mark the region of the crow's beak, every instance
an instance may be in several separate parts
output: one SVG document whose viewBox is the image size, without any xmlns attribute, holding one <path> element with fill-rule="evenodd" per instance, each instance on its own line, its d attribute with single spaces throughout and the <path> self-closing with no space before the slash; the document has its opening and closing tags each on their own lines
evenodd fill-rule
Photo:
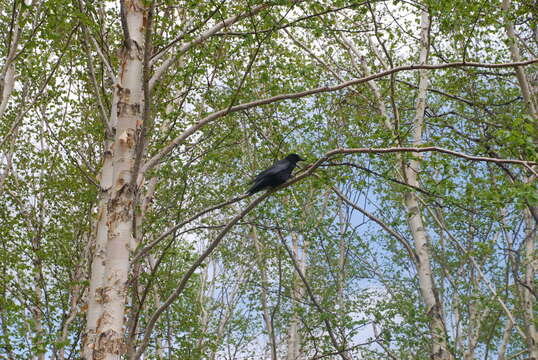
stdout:
<svg viewBox="0 0 538 360">
<path fill-rule="evenodd" d="M 298 162 L 299 161 L 305 161 L 307 160 L 300 157 L 299 158 Z"/>
</svg>

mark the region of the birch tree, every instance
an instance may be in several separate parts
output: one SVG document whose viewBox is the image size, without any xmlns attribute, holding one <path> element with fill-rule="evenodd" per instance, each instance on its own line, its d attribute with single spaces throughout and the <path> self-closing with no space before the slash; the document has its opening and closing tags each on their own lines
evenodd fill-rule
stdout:
<svg viewBox="0 0 538 360">
<path fill-rule="evenodd" d="M 151 358 L 236 359 L 255 356 L 271 358 L 390 359 L 535 358 L 536 188 L 536 30 L 530 5 L 519 1 L 447 2 L 256 1 L 252 2 L 56 1 L 2 2 L 2 67 L 0 113 L 2 168 L 0 178 L 1 205 L 0 358 L 37 358 L 132 359 Z M 291 152 L 308 160 L 284 186 L 250 197 L 244 194 L 250 178 Z"/>
</svg>

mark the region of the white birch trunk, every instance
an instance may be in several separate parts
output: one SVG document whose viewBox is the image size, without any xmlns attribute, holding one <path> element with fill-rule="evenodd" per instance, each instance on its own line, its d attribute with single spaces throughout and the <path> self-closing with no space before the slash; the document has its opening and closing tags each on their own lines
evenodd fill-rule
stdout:
<svg viewBox="0 0 538 360">
<path fill-rule="evenodd" d="M 142 123 L 143 95 L 143 56 L 145 27 L 144 8 L 140 0 L 125 1 L 123 12 L 125 24 L 124 33 L 128 33 L 129 38 L 125 40 L 125 45 L 120 56 L 120 71 L 116 90 L 118 99 L 117 116 L 112 157 L 112 187 L 107 206 L 107 238 L 103 287 L 97 290 L 101 294 L 102 310 L 97 321 L 98 325 L 96 333 L 96 352 L 93 357 L 99 359 L 120 359 L 125 352 L 124 335 L 125 307 L 129 266 L 130 246 L 133 240 L 133 211 L 135 198 L 133 189 L 129 186 L 136 175 L 133 171 L 135 159 L 136 134 Z"/>
<path fill-rule="evenodd" d="M 206 287 L 208 283 L 209 273 L 209 269 L 211 265 L 211 259 L 208 260 L 208 266 L 203 267 L 202 273 L 200 279 L 200 287 L 198 295 L 198 302 L 200 305 L 200 314 L 199 318 L 200 328 L 204 334 L 207 330 L 209 321 L 209 315 L 208 311 L 206 307 Z M 206 339 L 204 337 L 200 337 L 197 341 L 196 347 L 202 351 Z M 157 306 L 161 305 L 160 298 Z"/>
<path fill-rule="evenodd" d="M 248 281 L 248 277 L 245 273 L 245 269 L 242 268 L 238 273 L 240 275 L 239 280 L 237 284 L 233 289 L 228 299 L 228 303 L 226 307 L 223 311 L 222 316 L 219 322 L 215 339 L 215 344 L 220 344 L 225 334 L 226 326 L 234 311 L 238 302 L 237 299 L 238 294 L 243 284 Z M 212 360 L 218 359 L 217 357 L 218 349 L 215 349 L 208 358 Z M 223 303 L 224 301 L 224 295 L 223 297 Z"/>
<path fill-rule="evenodd" d="M 302 359 L 300 350 L 301 344 L 301 337 L 299 331 L 300 321 L 298 313 L 295 309 L 293 309 L 288 331 L 287 353 L 286 358 L 288 360 L 297 360 Z M 291 236 L 292 240 L 292 252 L 301 272 L 306 276 L 306 245 L 303 241 L 302 254 L 299 253 L 299 240 L 296 233 L 292 232 Z M 294 306 L 299 305 L 304 295 L 305 290 L 301 279 L 295 271 L 293 274 L 292 283 L 291 295 Z"/>
<path fill-rule="evenodd" d="M 468 307 L 469 309 L 469 320 L 467 328 L 467 347 L 464 352 L 464 360 L 473 360 L 476 356 L 475 352 L 479 340 L 481 324 L 483 320 L 489 313 L 489 309 L 479 309 L 477 304 L 475 300 L 471 300 L 471 302 Z M 475 275 L 473 270 L 471 274 L 471 278 L 470 280 L 473 285 L 471 288 L 473 292 L 479 291 L 480 285 L 480 278 Z"/>
<path fill-rule="evenodd" d="M 345 236 L 346 224 L 346 217 L 344 213 L 344 207 L 343 202 L 340 198 L 339 207 L 339 211 L 338 215 L 340 224 L 339 225 L 339 246 L 338 269 L 338 277 L 337 298 L 338 312 L 340 316 L 344 317 L 346 313 L 344 298 L 344 293 L 346 281 L 345 262 L 346 264 L 346 249 L 347 249 Z M 347 339 L 344 332 L 342 334 L 343 348 L 347 347 Z M 349 353 L 347 351 L 343 351 L 345 356 L 349 357 Z"/>
<path fill-rule="evenodd" d="M 3 66 L 0 72 L 0 118 L 3 117 L 13 90 L 14 89 L 16 68 L 15 67 L 15 58 L 21 31 L 19 24 L 19 19 L 21 15 L 21 11 L 20 10 L 14 18 L 13 32 L 7 55 Z M 12 163 L 12 159 L 17 130 L 18 126 L 14 126 L 10 149 L 5 153 L 6 161 L 1 165 L 4 169 L 0 175 L 0 195 L 3 191 L 3 185 L 9 174 Z M 7 134 L 2 134 L 2 137 L 7 136 Z"/>
<path fill-rule="evenodd" d="M 156 340 L 156 351 L 157 359 L 163 359 L 164 357 L 164 341 L 162 337 L 157 335 Z M 162 303 L 159 293 L 157 291 L 153 291 L 153 296 L 156 307 L 161 307 Z M 155 267 L 156 262 L 154 257 L 152 253 L 148 257 L 148 263 L 150 267 L 150 269 L 154 269 Z M 204 271 L 208 271 L 205 268 Z"/>
<path fill-rule="evenodd" d="M 453 359 L 448 349 L 447 336 L 442 311 L 442 305 L 437 293 L 433 278 L 429 249 L 428 238 L 417 197 L 414 192 L 405 192 L 404 197 L 404 202 L 408 215 L 409 228 L 414 240 L 418 262 L 417 272 L 421 294 L 426 307 L 426 312 L 430 319 L 430 329 L 432 341 L 432 359 Z M 420 70 L 419 88 L 416 103 L 415 113 L 413 146 L 420 146 L 422 142 L 422 135 L 424 115 L 426 104 L 426 94 L 428 83 L 428 74 L 426 70 Z M 429 50 L 429 33 L 430 21 L 428 11 L 423 11 L 421 17 L 421 47 L 419 59 L 419 64 L 426 64 Z M 414 187 L 419 187 L 418 176 L 420 169 L 420 154 L 414 154 L 415 159 L 404 165 L 404 172 L 406 183 Z"/>
<path fill-rule="evenodd" d="M 288 331 L 287 351 L 286 360 L 295 360 L 298 358 L 299 354 L 298 350 L 299 346 L 299 339 L 298 328 L 299 320 L 296 309 L 292 309 L 292 316 L 289 324 Z M 297 303 L 298 299 L 298 287 L 300 286 L 298 277 L 294 272 L 292 280 L 291 298 L 292 302 L 292 306 L 295 307 Z M 297 237 L 292 235 L 292 247 L 293 255 L 296 259 L 298 255 L 298 250 Z"/>
<path fill-rule="evenodd" d="M 512 321 L 510 319 L 506 319 L 503 334 L 501 346 L 499 347 L 498 356 L 497 360 L 505 360 L 506 358 L 506 351 L 509 343 L 510 337 L 512 331 L 513 325 Z"/>
<path fill-rule="evenodd" d="M 426 311 L 430 319 L 430 329 L 432 341 L 432 359 L 452 359 L 452 356 L 448 350 L 447 335 L 442 312 L 442 307 L 433 278 L 430 262 L 431 261 L 428 246 L 428 238 L 422 218 L 417 196 L 412 192 L 405 192 L 404 197 L 404 204 L 408 217 L 408 225 L 414 240 L 417 257 L 417 273 L 421 295 L 426 306 Z M 420 79 L 415 112 L 413 146 L 421 145 L 424 115 L 426 104 L 426 94 L 428 83 L 428 74 L 426 70 L 419 70 Z M 419 160 L 412 160 L 407 164 L 398 153 L 397 158 L 402 168 L 403 178 L 406 183 L 414 187 L 420 187 L 417 176 L 420 170 L 420 154 L 413 154 Z M 429 51 L 429 37 L 430 19 L 427 11 L 423 11 L 421 15 L 421 34 L 419 64 L 426 64 Z M 379 111 L 385 120 L 385 126 L 391 130 L 396 129 L 389 119 L 387 111 L 378 86 L 374 81 L 369 81 L 368 84 L 374 93 Z M 343 40 L 357 57 L 361 56 L 349 40 Z M 366 76 L 369 72 L 365 63 L 361 61 L 361 68 Z M 373 45 L 373 50 L 385 65 L 377 49 Z M 355 61 L 355 66 L 358 67 Z"/>
<path fill-rule="evenodd" d="M 276 347 L 276 341 L 275 336 L 268 305 L 268 300 L 267 291 L 269 284 L 265 267 L 263 261 L 261 245 L 259 241 L 255 226 L 252 228 L 250 236 L 254 243 L 255 247 L 256 254 L 256 258 L 260 272 L 261 278 L 261 300 L 263 315 L 264 320 L 269 339 L 268 343 L 269 345 L 271 357 L 272 360 L 277 360 Z"/>
<path fill-rule="evenodd" d="M 512 61 L 517 62 L 521 61 L 521 58 L 518 43 L 517 44 L 518 39 L 515 33 L 514 25 L 508 16 L 511 4 L 511 0 L 502 0 L 501 8 L 505 12 L 504 21 L 504 25 L 508 38 L 508 45 L 511 55 Z M 536 103 L 532 96 L 533 92 L 523 67 L 518 66 L 514 68 L 515 70 L 517 79 L 526 105 L 533 119 L 538 120 L 538 112 Z"/>
<path fill-rule="evenodd" d="M 525 276 L 524 281 L 526 286 L 520 286 L 523 294 L 523 301 L 524 321 L 526 329 L 528 350 L 529 350 L 530 359 L 534 360 L 538 360 L 538 334 L 536 329 L 535 298 L 531 290 L 535 289 L 536 277 L 535 279 L 536 267 L 538 263 L 538 257 L 536 253 L 535 247 L 537 239 L 536 225 L 533 220 L 530 212 L 527 208 L 524 212 L 525 230 L 525 263 Z"/>
<path fill-rule="evenodd" d="M 0 106 L 0 118 L 2 117 L 7 107 L 11 95 L 14 88 L 16 68 L 15 67 L 15 58 L 20 37 L 21 29 L 19 25 L 19 20 L 22 10 L 17 8 L 18 12 L 14 20 L 13 31 L 8 53 L 6 57 L 5 62 L 0 74 L 0 87 L 1 91 Z"/>
<path fill-rule="evenodd" d="M 39 260 L 35 260 L 34 265 L 36 273 L 34 276 L 34 295 L 35 297 L 32 310 L 34 326 L 35 326 L 35 336 L 33 340 L 34 344 L 38 348 L 42 348 L 44 332 L 43 333 L 42 321 L 43 315 L 41 310 L 43 305 L 41 301 L 41 293 L 42 291 L 41 287 L 42 281 L 40 276 L 40 272 L 41 264 Z M 45 360 L 44 353 L 40 353 L 32 357 L 37 360 Z M 36 248 L 34 256 L 38 257 Z"/>
<path fill-rule="evenodd" d="M 341 199 L 339 202 L 339 222 L 340 220 L 339 229 L 339 247 L 338 270 L 338 295 L 337 299 L 338 307 L 338 312 L 343 313 L 344 298 L 345 272 L 345 258 L 346 254 L 345 231 L 345 219 L 343 202 Z"/>
<path fill-rule="evenodd" d="M 8 101 L 14 87 L 15 69 L 15 62 L 9 59 L 6 65 L 5 71 L 2 75 L 2 82 L 1 86 L 2 90 L 2 93 L 0 101 L 0 117 L 2 117 L 7 107 Z"/>
<path fill-rule="evenodd" d="M 97 322 L 102 312 L 102 304 L 101 293 L 103 285 L 105 270 L 105 258 L 108 230 L 107 222 L 108 218 L 107 204 L 110 198 L 110 191 L 113 181 L 113 168 L 112 157 L 114 145 L 113 135 L 106 130 L 105 134 L 106 138 L 104 142 L 103 164 L 101 170 L 99 178 L 99 191 L 97 211 L 97 215 L 94 227 L 94 238 L 92 246 L 91 262 L 88 294 L 86 308 L 86 327 L 82 337 L 82 358 L 88 360 L 93 358 L 93 354 L 96 344 L 96 333 L 98 324 Z M 118 98 L 118 92 L 114 89 L 118 86 L 115 82 L 112 97 L 109 118 L 106 125 L 110 129 L 115 128 L 117 120 Z M 110 69 L 110 75 L 113 79 L 114 77 Z"/>
<path fill-rule="evenodd" d="M 90 274 L 90 279 L 87 302 L 86 321 L 86 326 L 82 341 L 82 355 L 83 359 L 93 359 L 93 352 L 95 348 L 96 339 L 97 323 L 102 311 L 102 301 L 100 292 L 102 289 L 105 271 L 105 259 L 108 228 L 107 227 L 107 205 L 109 198 L 109 192 L 112 182 L 112 141 L 105 141 L 105 150 L 99 185 L 100 189 L 99 200 L 98 204 L 94 245 Z"/>
<path fill-rule="evenodd" d="M 10 144 L 9 148 L 4 154 L 5 160 L 2 164 L 3 171 L 0 175 L 0 197 L 4 191 L 4 186 L 5 182 L 9 175 L 12 168 L 13 160 L 13 155 L 15 151 L 15 145 L 18 132 L 15 128 Z"/>
<path fill-rule="evenodd" d="M 460 312 L 459 308 L 460 300 L 459 294 L 455 294 L 453 299 L 452 306 L 452 311 L 454 318 L 454 328 L 455 332 L 454 339 L 454 343 L 456 351 L 462 353 L 464 352 L 463 343 L 463 338 Z"/>
</svg>

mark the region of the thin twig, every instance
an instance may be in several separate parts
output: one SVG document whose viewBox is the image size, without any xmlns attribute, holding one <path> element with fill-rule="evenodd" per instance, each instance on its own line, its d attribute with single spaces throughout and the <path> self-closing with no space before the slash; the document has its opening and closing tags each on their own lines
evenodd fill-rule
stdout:
<svg viewBox="0 0 538 360">
<path fill-rule="evenodd" d="M 347 198 L 337 187 L 331 186 L 331 188 L 335 194 L 347 204 L 353 208 L 353 209 L 357 210 L 373 221 L 379 225 L 386 231 L 400 242 L 404 247 L 407 251 L 409 256 L 416 266 L 418 262 L 417 256 L 414 250 L 408 241 L 400 235 L 393 229 L 384 222 L 375 216 L 364 209 L 360 207 Z"/>
</svg>

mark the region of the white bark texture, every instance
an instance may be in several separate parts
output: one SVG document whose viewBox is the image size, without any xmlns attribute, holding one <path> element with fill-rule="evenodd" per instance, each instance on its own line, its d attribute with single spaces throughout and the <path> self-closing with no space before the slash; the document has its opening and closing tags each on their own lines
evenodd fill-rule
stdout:
<svg viewBox="0 0 538 360">
<path fill-rule="evenodd" d="M 287 353 L 286 358 L 288 360 L 298 360 L 303 358 L 300 351 L 301 345 L 301 337 L 299 331 L 300 321 L 298 311 L 293 309 L 292 317 L 289 324 L 288 331 Z M 292 249 L 295 260 L 298 265 L 301 272 L 305 277 L 307 271 L 305 254 L 306 246 L 303 242 L 301 255 L 299 252 L 299 239 L 296 233 L 291 233 L 292 243 Z M 294 306 L 298 306 L 301 302 L 305 294 L 304 285 L 299 275 L 295 272 L 293 273 L 291 295 Z"/>
<path fill-rule="evenodd" d="M 516 35 L 513 22 L 510 20 L 508 12 L 509 12 L 511 4 L 511 0 L 502 0 L 502 9 L 505 13 L 504 20 L 504 25 L 508 38 L 508 46 L 510 51 L 511 57 L 514 62 L 520 61 L 521 58 L 518 44 L 518 40 Z M 524 100 L 529 112 L 533 119 L 538 120 L 538 112 L 536 103 L 532 96 L 533 92 L 530 84 L 522 66 L 516 66 L 515 68 L 516 75 L 522 94 Z"/>
<path fill-rule="evenodd" d="M 124 336 L 125 308 L 127 292 L 127 281 L 130 262 L 129 263 L 130 246 L 133 240 L 132 228 L 134 192 L 130 185 L 134 176 L 133 172 L 135 159 L 136 135 L 142 124 L 143 94 L 143 57 L 145 26 L 144 7 L 140 1 L 133 0 L 122 3 L 122 12 L 124 32 L 128 37 L 120 55 L 120 70 L 115 91 L 117 95 L 117 120 L 114 133 L 114 143 L 112 149 L 112 178 L 111 189 L 106 211 L 107 240 L 104 257 L 104 274 L 102 287 L 97 289 L 102 308 L 98 318 L 93 359 L 120 359 L 125 352 Z"/>
<path fill-rule="evenodd" d="M 259 241 L 257 232 L 255 227 L 252 228 L 250 236 L 255 246 L 257 264 L 260 272 L 261 280 L 260 297 L 265 325 L 269 337 L 268 342 L 272 360 L 277 360 L 276 346 L 277 346 L 274 333 L 273 325 L 268 305 L 268 293 L 269 284 L 264 262 L 262 246 Z"/>
<path fill-rule="evenodd" d="M 0 87 L 1 91 L 0 106 L 0 117 L 2 117 L 7 107 L 11 95 L 14 88 L 16 68 L 15 67 L 15 61 L 18 44 L 20 37 L 21 29 L 19 25 L 19 18 L 22 11 L 18 11 L 13 26 L 13 32 L 9 46 L 9 51 L 7 55 L 2 69 L 0 75 Z"/>
<path fill-rule="evenodd" d="M 538 257 L 536 253 L 536 246 L 537 236 L 536 225 L 529 210 L 527 208 L 524 212 L 524 217 L 526 229 L 525 234 L 525 279 L 524 277 L 525 286 L 520 286 L 523 294 L 524 320 L 526 331 L 529 354 L 531 360 L 538 360 L 538 334 L 536 329 L 535 296 L 531 291 L 536 290 L 535 283 L 536 267 L 538 263 Z"/>
<path fill-rule="evenodd" d="M 432 358 L 442 360 L 453 358 L 448 349 L 447 336 L 443 317 L 441 300 L 439 299 L 433 276 L 430 262 L 431 258 L 429 251 L 428 238 L 417 197 L 414 192 L 405 192 L 404 197 L 404 202 L 408 215 L 408 225 L 414 240 L 418 262 L 417 272 L 421 294 L 426 307 L 426 311 L 430 319 L 430 329 L 432 341 Z M 426 95 L 428 84 L 428 75 L 427 70 L 421 69 L 419 73 L 419 87 L 416 101 L 414 127 L 413 146 L 417 147 L 422 144 L 422 133 L 424 122 L 424 115 L 426 104 Z M 426 64 L 429 50 L 429 37 L 430 19 L 427 11 L 423 11 L 421 18 L 421 48 L 419 58 L 419 64 Z M 414 187 L 419 187 L 418 176 L 420 169 L 420 154 L 414 154 L 415 158 L 402 166 L 406 183 Z"/>
<path fill-rule="evenodd" d="M 345 276 L 346 248 L 345 233 L 346 227 L 345 220 L 346 222 L 346 217 L 344 213 L 344 207 L 343 202 L 341 199 L 339 202 L 339 210 L 338 214 L 339 218 L 339 247 L 338 270 L 338 297 L 337 295 L 338 311 L 343 313 L 344 309 L 344 300 Z"/>
<path fill-rule="evenodd" d="M 510 319 L 506 319 L 503 332 L 502 342 L 500 347 L 499 347 L 497 360 L 505 360 L 506 358 L 506 351 L 509 343 L 510 337 L 512 331 L 513 325 L 512 321 Z"/>
<path fill-rule="evenodd" d="M 105 141 L 105 151 L 99 184 L 100 188 L 97 217 L 95 227 L 95 235 L 90 274 L 90 280 L 88 293 L 86 317 L 86 327 L 83 338 L 82 344 L 82 353 L 83 359 L 92 359 L 95 346 L 98 320 L 101 315 L 102 309 L 102 300 L 100 294 L 102 289 L 105 271 L 105 259 L 107 239 L 107 205 L 109 198 L 109 192 L 112 182 L 112 143 L 109 141 Z"/>
<path fill-rule="evenodd" d="M 414 192 L 405 192 L 404 197 L 404 204 L 408 217 L 408 224 L 414 240 L 417 258 L 417 273 L 421 295 L 426 306 L 427 313 L 430 318 L 430 329 L 432 341 L 432 358 L 442 360 L 453 358 L 448 350 L 447 335 L 443 317 L 441 301 L 438 297 L 436 287 L 433 279 L 428 246 L 428 238 L 424 225 L 418 200 Z M 426 104 L 426 95 L 428 84 L 428 71 L 422 68 L 419 72 L 420 79 L 415 111 L 413 147 L 421 146 L 424 115 Z M 418 175 L 420 168 L 420 154 L 415 154 L 415 159 L 406 163 L 398 153 L 397 158 L 400 164 L 404 181 L 415 188 L 419 188 Z M 423 11 L 421 17 L 421 34 L 419 64 L 427 64 L 429 50 L 429 37 L 430 19 L 427 11 Z M 385 126 L 390 130 L 395 130 L 395 126 L 390 121 L 379 86 L 373 81 L 367 81 L 368 86 L 373 90 L 379 112 L 385 119 Z M 348 39 L 346 44 L 356 57 L 361 56 Z M 364 76 L 368 76 L 369 72 L 365 63 L 361 61 L 361 66 Z M 382 57 L 371 41 L 372 48 L 380 60 Z M 381 61 L 386 66 L 385 62 Z"/>
</svg>

